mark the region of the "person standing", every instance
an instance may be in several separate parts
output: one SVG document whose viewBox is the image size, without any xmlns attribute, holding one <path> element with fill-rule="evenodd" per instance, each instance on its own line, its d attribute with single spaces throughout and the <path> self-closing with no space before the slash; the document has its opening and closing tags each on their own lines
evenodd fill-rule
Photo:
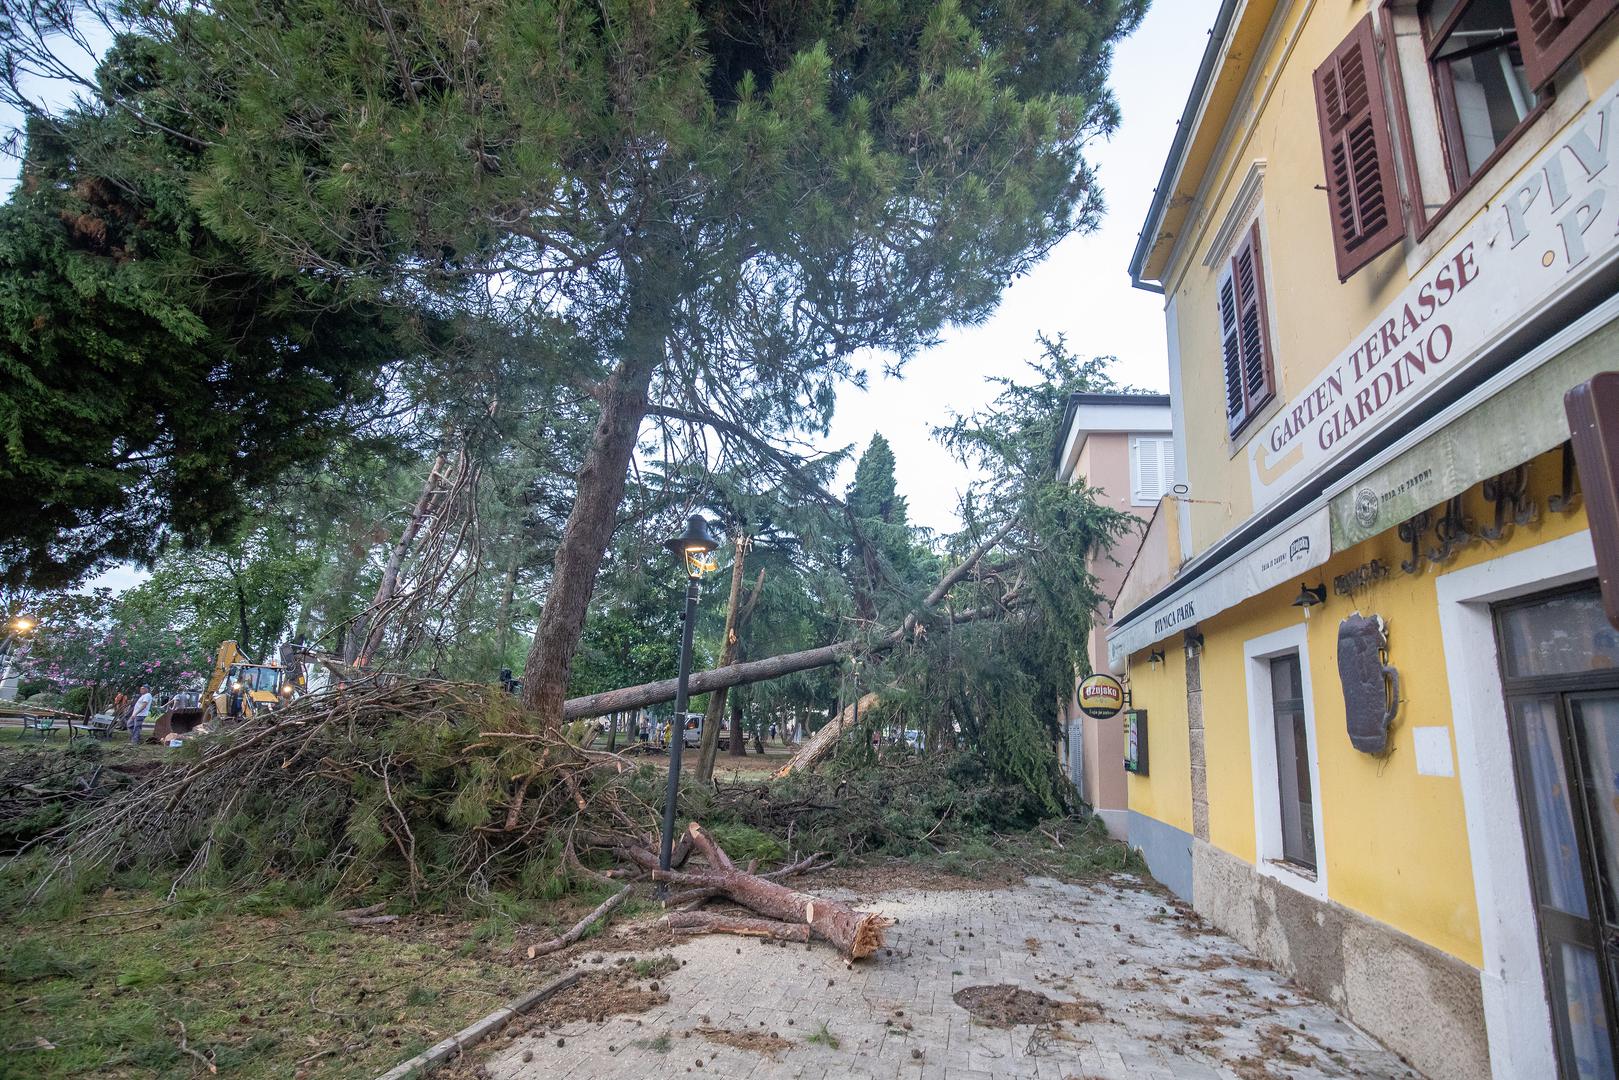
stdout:
<svg viewBox="0 0 1619 1080">
<path fill-rule="evenodd" d="M 143 685 L 139 687 L 140 692 L 130 712 L 131 745 L 137 745 L 141 742 L 143 727 L 152 706 L 153 700 L 149 685 Z"/>
</svg>

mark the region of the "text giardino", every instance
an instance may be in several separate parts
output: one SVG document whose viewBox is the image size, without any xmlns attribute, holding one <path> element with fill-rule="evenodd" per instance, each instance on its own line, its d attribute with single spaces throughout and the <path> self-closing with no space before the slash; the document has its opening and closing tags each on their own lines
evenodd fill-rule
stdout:
<svg viewBox="0 0 1619 1080">
<path fill-rule="evenodd" d="M 1316 440 L 1323 451 L 1403 393 L 1432 366 L 1440 365 L 1449 356 L 1455 335 L 1448 323 L 1433 319 L 1453 298 L 1479 277 L 1471 242 L 1436 271 L 1431 280 L 1423 283 L 1398 317 L 1388 319 L 1365 338 L 1355 350 L 1311 392 L 1305 395 L 1270 431 L 1270 450 L 1280 453 L 1299 435 L 1318 421 Z"/>
</svg>

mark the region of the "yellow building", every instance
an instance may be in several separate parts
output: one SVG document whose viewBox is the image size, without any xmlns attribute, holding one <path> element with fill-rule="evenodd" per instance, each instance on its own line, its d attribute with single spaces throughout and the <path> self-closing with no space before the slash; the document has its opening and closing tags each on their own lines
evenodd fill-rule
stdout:
<svg viewBox="0 0 1619 1080">
<path fill-rule="evenodd" d="M 1136 744 L 1128 778 L 1128 831 L 1157 876 L 1220 927 L 1261 952 L 1431 1077 L 1615 1077 L 1619 1022 L 1619 633 L 1604 611 L 1597 570 L 1616 538 L 1592 532 L 1591 458 L 1572 449 L 1565 394 L 1619 360 L 1619 0 L 1225 0 L 1129 270 L 1137 285 L 1164 293 L 1178 485 L 1158 506 L 1143 544 L 1166 558 L 1138 559 L 1120 589 L 1107 642 L 1113 670 L 1126 672 Z"/>
</svg>

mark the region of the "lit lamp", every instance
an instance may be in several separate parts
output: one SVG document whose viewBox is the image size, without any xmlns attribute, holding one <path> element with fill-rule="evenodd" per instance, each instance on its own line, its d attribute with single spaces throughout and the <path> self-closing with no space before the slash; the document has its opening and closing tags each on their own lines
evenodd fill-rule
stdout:
<svg viewBox="0 0 1619 1080">
<path fill-rule="evenodd" d="M 7 624 L 10 631 L 0 645 L 0 678 L 0 700 L 7 701 L 15 699 L 20 676 L 13 673 L 19 650 L 18 641 L 38 626 L 36 619 L 25 615 L 18 615 Z"/>
<path fill-rule="evenodd" d="M 684 566 L 687 577 L 675 704 L 675 721 L 671 726 L 673 738 L 670 750 L 668 782 L 660 847 L 659 868 L 666 873 L 671 867 L 674 824 L 684 739 L 685 712 L 688 705 L 693 633 L 700 580 L 704 574 L 713 570 L 716 564 L 712 556 L 719 543 L 702 515 L 691 515 L 683 533 L 669 538 L 664 545 Z"/>
<path fill-rule="evenodd" d="M 1302 584 L 1300 593 L 1292 602 L 1292 606 L 1301 607 L 1305 618 L 1307 622 L 1311 616 L 1312 608 L 1326 602 L 1326 587 L 1324 583 L 1314 587 Z"/>
</svg>

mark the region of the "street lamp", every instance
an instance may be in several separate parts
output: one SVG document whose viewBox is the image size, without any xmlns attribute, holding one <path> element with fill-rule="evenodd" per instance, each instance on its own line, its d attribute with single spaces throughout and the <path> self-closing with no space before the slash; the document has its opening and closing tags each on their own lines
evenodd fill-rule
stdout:
<svg viewBox="0 0 1619 1080">
<path fill-rule="evenodd" d="M 700 581 L 703 575 L 716 567 L 711 555 L 719 544 L 704 517 L 692 514 L 683 533 L 668 539 L 664 545 L 684 565 L 687 575 L 675 705 L 675 719 L 670 728 L 674 740 L 670 750 L 668 782 L 660 848 L 659 867 L 664 873 L 671 869 L 673 833 L 684 739 L 685 712 L 688 706 L 690 669 L 694 626 Z"/>
<path fill-rule="evenodd" d="M 4 658 L 0 666 L 0 701 L 11 701 L 16 699 L 20 675 L 14 675 L 19 651 L 26 653 L 26 648 L 21 647 L 21 639 L 37 627 L 37 620 L 27 615 L 17 615 L 7 625 L 10 632 L 0 644 L 0 657 Z"/>
</svg>

